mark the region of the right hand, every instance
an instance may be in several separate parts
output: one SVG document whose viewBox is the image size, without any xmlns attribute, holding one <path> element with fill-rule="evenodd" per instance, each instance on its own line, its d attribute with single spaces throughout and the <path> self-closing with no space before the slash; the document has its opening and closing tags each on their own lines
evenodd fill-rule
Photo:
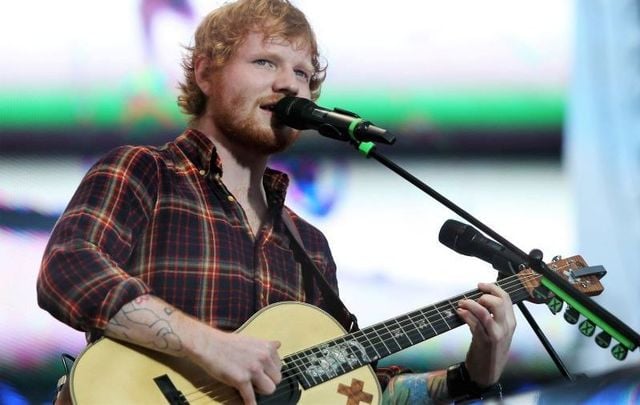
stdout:
<svg viewBox="0 0 640 405">
<path fill-rule="evenodd" d="M 215 379 L 235 388 L 239 393 L 245 404 L 256 404 L 255 394 L 272 394 L 281 380 L 281 370 L 282 364 L 277 351 L 281 342 L 264 340 L 238 334 L 224 332 L 214 329 L 209 329 L 208 336 L 194 360 L 209 374 Z"/>
</svg>

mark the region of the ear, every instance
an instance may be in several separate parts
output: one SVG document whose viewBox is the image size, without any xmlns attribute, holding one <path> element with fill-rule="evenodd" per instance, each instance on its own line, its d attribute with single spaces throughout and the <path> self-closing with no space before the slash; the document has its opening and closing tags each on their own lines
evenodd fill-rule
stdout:
<svg viewBox="0 0 640 405">
<path fill-rule="evenodd" d="M 212 71 L 211 62 L 210 58 L 203 55 L 199 55 L 201 56 L 197 56 L 194 65 L 194 74 L 197 85 L 206 96 L 210 96 L 212 86 L 211 83 L 211 77 Z"/>
</svg>

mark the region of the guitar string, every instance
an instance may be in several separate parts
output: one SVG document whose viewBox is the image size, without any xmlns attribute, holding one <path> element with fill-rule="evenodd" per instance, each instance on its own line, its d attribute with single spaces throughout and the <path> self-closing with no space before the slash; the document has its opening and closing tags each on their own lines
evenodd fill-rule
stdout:
<svg viewBox="0 0 640 405">
<path fill-rule="evenodd" d="M 443 325 L 447 325 L 447 329 L 453 329 L 446 321 L 437 306 L 447 304 L 453 307 L 450 299 L 412 312 L 394 319 L 407 317 L 401 321 L 408 324 L 405 335 L 416 332 L 423 337 L 421 341 L 425 341 L 425 337 L 413 321 L 419 319 L 427 318 L 428 323 L 435 332 L 434 323 L 438 330 L 444 331 Z M 353 338 L 365 337 L 379 357 L 386 357 L 379 354 L 375 344 L 370 338 L 370 334 L 379 339 L 378 346 L 394 334 L 385 325 L 389 321 L 384 321 L 348 335 Z M 529 273 L 522 277 L 518 275 L 511 276 L 495 283 L 511 295 L 527 290 L 524 282 L 541 278 L 543 276 L 533 273 Z M 304 373 L 305 359 L 303 357 L 286 362 L 287 377 L 282 379 L 280 385 L 295 380 Z M 188 394 L 184 397 L 189 397 L 199 394 L 203 396 L 199 398 L 193 398 L 190 402 L 202 399 L 213 399 L 209 396 L 214 390 L 207 391 L 203 390 L 216 384 L 226 388 L 230 388 L 222 383 L 210 383 L 196 388 L 200 391 Z M 456 296 L 475 300 L 485 293 L 476 289 Z M 285 359 L 289 359 L 300 354 L 318 348 L 314 346 L 288 355 Z M 324 343 L 326 344 L 344 339 L 344 335 Z M 237 398 L 238 394 L 234 390 L 227 399 Z M 381 333 L 375 330 L 384 325 L 387 332 Z M 450 319 L 459 323 L 453 327 L 461 326 L 460 317 Z M 430 320 L 432 316 L 436 316 L 436 320 Z M 290 395 L 285 392 L 277 395 Z M 272 395 L 270 399 L 278 399 Z M 396 345 L 400 346 L 396 340 Z M 515 286 L 515 289 L 510 289 Z"/>
<path fill-rule="evenodd" d="M 416 326 L 410 316 L 414 316 L 414 319 L 422 319 L 426 317 L 428 321 L 431 321 L 430 317 L 437 313 L 436 320 L 430 323 L 433 329 L 433 323 L 437 326 L 439 330 L 444 331 L 443 325 L 447 325 L 447 329 L 453 329 L 446 321 L 437 306 L 445 304 L 453 306 L 450 299 L 413 312 L 399 317 L 400 318 L 408 316 L 409 324 L 413 324 L 413 329 L 407 329 L 407 334 L 415 332 L 421 335 L 424 342 L 424 336 Z M 512 295 L 527 289 L 520 280 L 527 281 L 542 277 L 534 273 L 526 275 L 527 279 L 517 276 L 512 276 L 496 283 Z M 385 337 L 385 332 L 381 333 L 375 330 L 390 321 L 385 321 L 367 328 L 365 331 L 361 330 L 348 335 L 356 339 L 363 336 L 371 343 L 368 335 L 373 335 L 383 342 L 391 337 L 391 333 L 388 329 Z M 292 378 L 298 381 L 297 377 L 304 373 L 300 367 L 300 363 L 304 364 L 304 358 L 297 360 L 293 359 L 293 361 L 286 364 L 287 368 L 288 377 L 284 378 L 281 383 L 291 382 Z M 469 299 L 476 299 L 485 293 L 476 289 L 460 295 L 457 297 L 465 297 Z M 186 396 L 192 396 L 199 393 L 205 397 L 210 398 L 208 394 L 212 393 L 214 390 L 206 391 L 201 390 L 216 384 L 214 383 L 199 387 L 199 391 Z M 315 349 L 318 346 L 315 346 L 289 355 L 285 358 L 289 359 L 299 354 Z M 279 394 L 271 395 L 271 399 L 277 399 L 279 395 L 289 395 L 289 392 Z M 323 343 L 326 344 L 346 338 L 342 336 L 328 342 Z M 454 317 L 453 320 L 459 323 L 455 327 L 460 326 L 464 323 Z M 381 357 L 376 348 L 376 344 L 371 345 L 376 354 Z M 234 391 L 231 397 L 236 398 L 238 394 Z M 512 285 L 516 285 L 516 289 L 511 290 Z M 195 398 L 191 401 L 196 401 L 200 399 Z M 426 310 L 426 313 L 421 313 Z"/>
<path fill-rule="evenodd" d="M 447 329 L 452 329 L 443 316 L 438 306 L 449 305 L 453 307 L 449 299 L 446 303 L 443 301 L 434 305 L 406 314 L 395 319 L 401 319 L 400 321 L 396 321 L 400 327 L 407 328 L 408 324 L 407 334 L 416 332 L 422 336 L 422 341 L 426 338 L 420 331 L 420 327 L 416 326 L 416 320 L 421 320 L 426 319 L 434 331 L 436 326 L 440 331 L 444 330 L 442 325 L 447 325 Z M 348 335 L 356 339 L 363 337 L 372 344 L 376 337 L 379 343 L 371 345 L 378 356 L 381 357 L 377 350 L 384 341 L 388 341 L 393 332 L 387 328 L 387 324 L 392 320 L 384 321 L 360 331 Z M 460 295 L 461 298 L 476 299 L 480 297 L 483 293 L 477 290 L 475 290 Z M 315 348 L 309 348 L 299 352 L 290 354 L 287 358 L 291 358 L 307 351 L 313 350 Z M 504 289 L 509 289 L 514 286 L 508 283 L 516 279 L 512 279 L 503 284 Z M 345 338 L 345 336 L 341 336 L 331 341 L 334 342 Z M 526 288 L 510 291 L 514 294 Z M 380 330 L 383 325 L 387 331 L 381 333 Z M 293 358 L 293 365 L 297 366 L 298 361 Z M 304 356 L 299 360 L 304 363 Z M 294 372 L 300 370 L 293 367 Z M 448 318 L 451 320 L 456 320 L 456 318 Z M 370 336 L 374 337 L 373 341 Z M 531 277 L 535 278 L 535 275 Z M 457 318 L 458 322 L 460 318 Z"/>
</svg>

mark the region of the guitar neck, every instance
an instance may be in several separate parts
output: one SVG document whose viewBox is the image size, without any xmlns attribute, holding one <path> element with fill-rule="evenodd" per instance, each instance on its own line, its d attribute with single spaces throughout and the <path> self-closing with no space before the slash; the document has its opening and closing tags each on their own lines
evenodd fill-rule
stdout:
<svg viewBox="0 0 640 405">
<path fill-rule="evenodd" d="M 426 307 L 343 336 L 291 355 L 284 359 L 284 372 L 291 368 L 300 378 L 300 382 L 306 390 L 316 385 L 387 356 L 463 325 L 464 321 L 456 313 L 458 300 L 467 299 L 477 300 L 483 293 L 476 289 Z M 521 281 L 519 275 L 513 275 L 495 283 L 509 294 L 513 303 L 518 303 L 529 297 L 529 293 Z"/>
</svg>

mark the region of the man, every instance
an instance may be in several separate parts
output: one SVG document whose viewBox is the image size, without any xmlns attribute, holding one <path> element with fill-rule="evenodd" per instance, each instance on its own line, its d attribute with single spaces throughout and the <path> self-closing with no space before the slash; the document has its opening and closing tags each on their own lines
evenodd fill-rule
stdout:
<svg viewBox="0 0 640 405">
<path fill-rule="evenodd" d="M 220 7 L 204 19 L 195 35 L 195 43 L 184 63 L 185 77 L 178 103 L 192 117 L 189 128 L 173 142 L 161 147 L 121 147 L 108 154 L 90 169 L 55 228 L 46 250 L 38 282 L 39 304 L 63 322 L 89 333 L 91 341 L 103 335 L 180 357 L 184 357 L 203 368 L 211 377 L 237 389 L 245 404 L 254 404 L 256 394 L 271 394 L 282 377 L 278 348 L 280 343 L 231 333 L 260 308 L 278 301 L 306 301 L 321 307 L 326 304 L 320 293 L 307 298 L 300 270 L 282 219 L 283 209 L 292 219 L 308 253 L 334 290 L 338 291 L 334 263 L 324 235 L 284 206 L 287 176 L 266 167 L 269 155 L 286 149 L 299 136 L 296 131 L 278 123 L 270 110 L 284 95 L 317 99 L 324 76 L 313 32 L 303 14 L 285 0 L 242 0 Z M 479 285 L 484 294 L 478 301 L 463 300 L 458 311 L 474 335 L 465 363 L 455 371 L 464 378 L 460 386 L 478 391 L 497 382 L 505 365 L 515 322 L 509 296 L 495 285 Z M 446 371 L 423 374 L 405 374 L 393 378 L 384 398 L 389 401 L 450 400 Z"/>
</svg>

